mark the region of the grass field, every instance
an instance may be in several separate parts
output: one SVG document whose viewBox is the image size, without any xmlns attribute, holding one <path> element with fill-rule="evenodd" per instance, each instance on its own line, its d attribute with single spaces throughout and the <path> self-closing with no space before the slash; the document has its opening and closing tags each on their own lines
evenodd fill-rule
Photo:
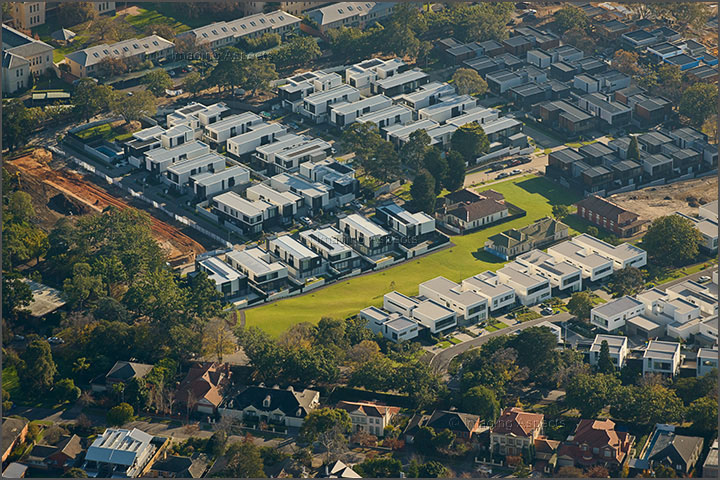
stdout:
<svg viewBox="0 0 720 480">
<path fill-rule="evenodd" d="M 82 139 L 99 138 L 109 141 L 130 139 L 133 133 L 124 131 L 123 126 L 113 127 L 108 123 L 100 125 L 78 132 L 76 135 Z"/>
<path fill-rule="evenodd" d="M 140 32 L 142 32 L 150 25 L 168 25 L 173 28 L 176 34 L 190 30 L 191 28 L 187 25 L 171 17 L 164 15 L 158 11 L 139 8 L 140 13 L 137 15 L 129 15 L 125 18 L 126 22 L 130 24 Z"/>
<path fill-rule="evenodd" d="M 382 306 L 383 295 L 393 289 L 390 285 L 394 283 L 394 289 L 405 294 L 414 295 L 418 294 L 418 284 L 437 276 L 444 276 L 456 282 L 486 270 L 498 270 L 505 262 L 483 251 L 484 243 L 488 237 L 514 227 L 521 227 L 551 214 L 553 204 L 569 205 L 580 199 L 575 194 L 541 177 L 525 176 L 492 185 L 492 189 L 504 194 L 508 202 L 527 210 L 527 216 L 494 226 L 468 235 L 451 237 L 454 246 L 379 272 L 349 279 L 312 293 L 247 310 L 246 315 L 246 325 L 259 327 L 276 337 L 293 324 L 304 322 L 316 323 L 323 316 L 345 318 L 356 314 L 360 310 L 371 305 Z"/>
<path fill-rule="evenodd" d="M 486 327 L 485 326 L 485 330 L 489 332 L 493 332 L 508 327 L 508 325 L 503 322 L 499 321 L 495 323 Z"/>
</svg>

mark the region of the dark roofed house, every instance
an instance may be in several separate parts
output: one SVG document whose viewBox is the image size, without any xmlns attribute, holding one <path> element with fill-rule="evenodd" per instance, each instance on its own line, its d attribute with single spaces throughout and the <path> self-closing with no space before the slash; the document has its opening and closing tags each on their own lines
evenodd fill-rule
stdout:
<svg viewBox="0 0 720 480">
<path fill-rule="evenodd" d="M 568 237 L 568 226 L 550 217 L 545 217 L 532 224 L 517 229 L 513 228 L 492 236 L 485 242 L 484 249 L 488 252 L 501 258 L 507 260 L 516 256 L 534 249 L 541 249 L 551 244 Z"/>
<path fill-rule="evenodd" d="M 635 213 L 622 208 L 609 200 L 595 195 L 591 195 L 576 203 L 577 210 L 576 215 L 622 238 L 632 236 L 639 232 L 641 227 L 647 222 L 639 219 L 639 215 Z"/>
<path fill-rule="evenodd" d="M 233 397 L 227 398 L 219 409 L 221 416 L 227 416 L 233 418 L 241 418 L 247 421 L 262 421 L 297 428 L 301 427 L 306 416 L 319 405 L 319 392 L 309 389 L 297 391 L 290 387 L 281 390 L 278 386 L 272 388 L 261 386 L 248 386 Z"/>
<path fill-rule="evenodd" d="M 436 432 L 440 432 L 444 430 L 449 430 L 459 438 L 466 440 L 471 440 L 484 429 L 481 426 L 481 420 L 479 416 L 454 411 L 436 410 L 430 415 L 417 414 L 412 417 L 406 428 L 404 433 L 407 443 L 412 444 L 419 428 L 425 426 L 433 428 Z"/>
<path fill-rule="evenodd" d="M 592 130 L 596 127 L 596 118 L 588 112 L 577 107 L 563 100 L 543 102 L 534 106 L 533 110 L 542 120 L 548 127 L 574 138 L 584 134 Z"/>
<path fill-rule="evenodd" d="M 3 417 L 2 420 L 2 433 L 1 437 L 2 445 L 2 462 L 4 463 L 14 448 L 18 445 L 24 442 L 28 429 L 29 424 L 26 420 L 17 418 Z"/>
<path fill-rule="evenodd" d="M 192 411 L 205 414 L 215 414 L 218 408 L 224 399 L 224 390 L 229 380 L 230 374 L 229 365 L 210 362 L 204 362 L 191 367 L 185 379 L 181 382 L 176 391 L 176 400 L 179 407 L 186 408 L 191 407 Z"/>
<path fill-rule="evenodd" d="M 630 26 L 618 20 L 614 19 L 602 23 L 598 25 L 598 29 L 603 38 L 611 40 L 615 40 L 625 33 L 630 30 Z"/>
<path fill-rule="evenodd" d="M 616 468 L 622 466 L 629 458 L 629 454 L 635 439 L 626 432 L 616 431 L 614 422 L 610 420 L 581 419 L 574 432 L 558 449 L 558 466 L 577 466 L 585 468 L 596 465 L 600 465 L 610 468 Z"/>
<path fill-rule="evenodd" d="M 117 361 L 106 375 L 95 378 L 91 383 L 91 387 L 94 392 L 102 392 L 108 390 L 114 383 L 127 383 L 133 379 L 143 378 L 152 370 L 153 365 L 124 361 Z"/>
<path fill-rule="evenodd" d="M 496 191 L 490 190 L 478 193 L 465 189 L 450 194 L 445 197 L 443 206 L 436 213 L 436 218 L 446 228 L 457 234 L 463 234 L 479 228 L 488 226 L 508 217 L 510 211 L 504 201 L 504 196 Z"/>
<path fill-rule="evenodd" d="M 64 435 L 56 446 L 38 444 L 34 446 L 27 458 L 25 460 L 30 467 L 46 470 L 56 470 L 65 471 L 78 465 L 83 450 L 81 440 L 77 435 Z"/>
<path fill-rule="evenodd" d="M 207 466 L 207 457 L 203 454 L 197 454 L 192 457 L 173 455 L 168 456 L 155 462 L 148 473 L 149 476 L 168 478 L 201 478 Z"/>
<path fill-rule="evenodd" d="M 670 431 L 657 432 L 656 440 L 648 456 L 649 462 L 662 464 L 673 469 L 682 476 L 686 476 L 695 466 L 699 458 L 704 442 L 703 438 L 699 437 L 678 435 Z"/>
</svg>

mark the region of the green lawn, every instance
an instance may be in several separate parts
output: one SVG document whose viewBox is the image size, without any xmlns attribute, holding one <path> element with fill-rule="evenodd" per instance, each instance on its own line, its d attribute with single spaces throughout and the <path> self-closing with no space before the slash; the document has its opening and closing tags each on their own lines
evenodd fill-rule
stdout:
<svg viewBox="0 0 720 480">
<path fill-rule="evenodd" d="M 20 388 L 19 383 L 17 372 L 15 366 L 9 366 L 2 369 L 2 389 L 6 391 L 11 395 L 11 399 L 15 397 Z"/>
<path fill-rule="evenodd" d="M 715 264 L 717 262 L 713 259 L 674 270 L 668 272 L 662 276 L 655 279 L 651 283 L 655 285 L 659 285 L 685 276 L 694 274 L 706 269 Z"/>
<path fill-rule="evenodd" d="M 461 343 L 463 342 L 461 340 L 454 337 L 451 337 L 448 341 L 454 345 Z"/>
<path fill-rule="evenodd" d="M 139 8 L 140 13 L 137 15 L 128 15 L 125 19 L 125 21 L 135 27 L 139 32 L 143 32 L 146 27 L 150 25 L 157 25 L 161 24 L 171 26 L 177 34 L 191 29 L 189 26 L 171 17 L 166 16 L 159 12 L 154 10 L 148 10 L 143 8 Z"/>
<path fill-rule="evenodd" d="M 437 342 L 436 346 L 442 349 L 443 349 L 447 348 L 451 346 L 451 342 L 447 341 Z"/>
<path fill-rule="evenodd" d="M 82 139 L 101 138 L 108 141 L 119 140 L 126 140 L 132 136 L 132 132 L 127 132 L 121 127 L 111 127 L 111 124 L 108 123 L 100 125 L 78 132 L 76 135 Z"/>
<path fill-rule="evenodd" d="M 486 327 L 485 326 L 485 330 L 489 332 L 493 332 L 508 327 L 508 325 L 503 322 L 499 321 L 495 323 Z"/>
<path fill-rule="evenodd" d="M 483 251 L 483 245 L 488 237 L 514 227 L 521 227 L 551 214 L 553 204 L 569 205 L 580 199 L 575 194 L 541 177 L 529 175 L 494 184 L 491 188 L 503 194 L 509 202 L 527 210 L 527 216 L 504 223 L 464 236 L 455 236 L 450 239 L 455 245 L 446 249 L 370 275 L 348 279 L 315 292 L 247 310 L 245 323 L 249 326 L 258 326 L 272 335 L 278 336 L 291 325 L 302 322 L 316 323 L 323 316 L 345 318 L 356 314 L 360 310 L 371 305 L 382 306 L 383 295 L 392 290 L 390 285 L 394 283 L 394 289 L 405 294 L 414 295 L 418 293 L 418 284 L 440 275 L 456 282 L 486 270 L 496 271 L 505 264 L 502 260 Z"/>
</svg>

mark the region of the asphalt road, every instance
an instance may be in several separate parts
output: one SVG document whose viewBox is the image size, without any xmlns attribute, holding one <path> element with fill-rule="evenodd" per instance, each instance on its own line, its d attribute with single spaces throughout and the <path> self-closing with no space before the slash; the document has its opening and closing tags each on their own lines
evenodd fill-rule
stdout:
<svg viewBox="0 0 720 480">
<path fill-rule="evenodd" d="M 697 282 L 700 276 L 707 276 L 712 277 L 711 273 L 719 267 L 717 265 L 713 265 L 707 269 L 701 271 L 684 277 L 679 278 L 663 284 L 656 286 L 663 291 L 670 287 L 680 283 L 690 280 Z M 709 284 L 705 284 L 706 286 Z"/>
<path fill-rule="evenodd" d="M 473 348 L 479 347 L 491 338 L 509 334 L 520 331 L 546 321 L 553 322 L 560 322 L 569 320 L 573 316 L 565 311 L 555 315 L 543 317 L 516 325 L 485 334 L 471 340 L 446 348 L 435 355 L 430 361 L 430 366 L 439 372 L 445 372 L 453 358 Z"/>
</svg>

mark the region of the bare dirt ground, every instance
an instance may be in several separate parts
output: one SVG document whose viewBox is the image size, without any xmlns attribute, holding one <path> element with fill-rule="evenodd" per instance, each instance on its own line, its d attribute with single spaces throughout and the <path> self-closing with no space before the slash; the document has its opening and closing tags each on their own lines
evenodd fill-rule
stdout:
<svg viewBox="0 0 720 480">
<path fill-rule="evenodd" d="M 662 186 L 645 188 L 645 189 L 612 195 L 609 199 L 622 207 L 635 212 L 642 218 L 650 220 L 658 217 L 680 212 L 688 215 L 697 214 L 699 204 L 703 204 L 718 199 L 718 176 L 711 176 L 703 178 L 690 180 Z"/>
<path fill-rule="evenodd" d="M 20 189 L 29 193 L 33 198 L 34 204 L 42 206 L 38 210 L 41 224 L 49 230 L 59 218 L 71 215 L 75 216 L 93 212 L 100 212 L 111 205 L 120 209 L 133 208 L 125 201 L 112 195 L 83 178 L 79 173 L 70 170 L 50 167 L 52 157 L 49 151 L 37 149 L 30 154 L 6 162 L 5 167 L 13 174 L 20 173 L 18 178 Z M 205 248 L 199 243 L 183 233 L 175 227 L 151 216 L 151 227 L 156 239 L 168 252 L 169 259 L 174 262 L 184 257 L 194 258 L 196 254 L 204 252 Z"/>
</svg>

